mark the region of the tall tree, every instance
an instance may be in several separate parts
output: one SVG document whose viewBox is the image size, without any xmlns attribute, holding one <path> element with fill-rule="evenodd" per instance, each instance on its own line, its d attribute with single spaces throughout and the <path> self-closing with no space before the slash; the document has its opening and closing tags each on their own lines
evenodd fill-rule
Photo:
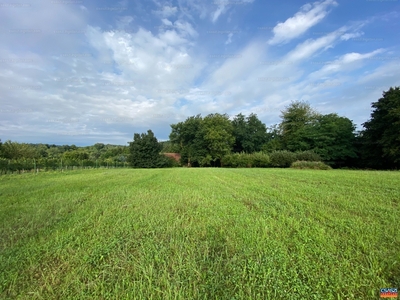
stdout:
<svg viewBox="0 0 400 300">
<path fill-rule="evenodd" d="M 227 114 L 220 114 L 216 113 L 207 115 L 204 119 L 202 131 L 207 146 L 208 152 L 208 158 L 212 161 L 214 166 L 220 161 L 222 157 L 230 152 L 235 141 L 233 134 L 233 126 Z"/>
<path fill-rule="evenodd" d="M 282 129 L 280 125 L 278 124 L 274 124 L 267 128 L 267 142 L 263 145 L 261 150 L 268 152 L 271 152 L 279 150 L 283 150 L 282 137 Z"/>
<path fill-rule="evenodd" d="M 232 121 L 233 129 L 233 134 L 235 138 L 234 148 L 233 151 L 236 152 L 243 152 L 252 153 L 261 150 L 263 145 L 268 141 L 267 126 L 259 120 L 256 114 L 251 114 L 246 119 L 243 114 L 239 113 Z"/>
<path fill-rule="evenodd" d="M 36 158 L 38 157 L 38 153 L 36 152 L 34 147 L 28 144 L 22 143 L 13 142 L 9 140 L 2 145 L 2 156 L 5 158 L 10 159 L 31 158 Z"/>
<path fill-rule="evenodd" d="M 294 101 L 281 112 L 282 123 L 280 124 L 282 132 L 282 141 L 283 145 L 287 150 L 294 151 L 298 151 L 309 150 L 310 145 L 305 142 L 302 138 L 304 134 L 305 127 L 312 124 L 316 120 L 319 115 L 316 111 L 312 109 L 309 103 L 301 101 Z"/>
<path fill-rule="evenodd" d="M 388 91 L 383 92 L 383 96 L 376 102 L 372 103 L 373 110 L 369 121 L 362 123 L 365 129 L 362 133 L 362 138 L 364 146 L 363 157 L 369 167 L 380 168 L 400 168 L 400 87 L 391 87 Z"/>
<path fill-rule="evenodd" d="M 127 160 L 133 168 L 154 168 L 161 167 L 160 162 L 162 159 L 160 153 L 162 146 L 157 140 L 152 131 L 148 129 L 147 134 L 143 133 L 141 134 L 135 132 L 133 142 L 129 142 L 130 146 L 130 154 Z"/>
<path fill-rule="evenodd" d="M 350 159 L 357 157 L 355 145 L 356 137 L 354 132 L 355 130 L 355 126 L 352 121 L 345 117 L 341 117 L 336 114 L 319 115 L 314 123 L 305 126 L 299 134 L 299 140 L 308 145 L 311 150 L 320 155 L 324 161 L 332 165 L 340 167 L 341 166 L 347 165 Z"/>
<path fill-rule="evenodd" d="M 179 122 L 179 123 L 170 125 L 172 130 L 169 138 L 172 144 L 179 146 L 179 151 L 181 155 L 181 162 L 190 166 L 199 166 L 203 160 L 207 155 L 207 150 L 203 132 L 202 130 L 203 126 L 203 119 L 199 113 L 198 115 L 187 118 L 184 122 Z"/>
</svg>

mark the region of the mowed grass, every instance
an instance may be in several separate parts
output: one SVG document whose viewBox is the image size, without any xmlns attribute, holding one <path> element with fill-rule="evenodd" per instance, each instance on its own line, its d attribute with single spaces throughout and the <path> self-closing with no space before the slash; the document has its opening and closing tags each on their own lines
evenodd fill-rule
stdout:
<svg viewBox="0 0 400 300">
<path fill-rule="evenodd" d="M 180 168 L 144 170 L 130 169 L 86 170 L 65 172 L 0 176 L 0 299 L 378 299 L 380 287 L 400 287 L 400 172 L 351 171 L 337 170 L 325 171 L 282 169 L 257 169 Z"/>
</svg>

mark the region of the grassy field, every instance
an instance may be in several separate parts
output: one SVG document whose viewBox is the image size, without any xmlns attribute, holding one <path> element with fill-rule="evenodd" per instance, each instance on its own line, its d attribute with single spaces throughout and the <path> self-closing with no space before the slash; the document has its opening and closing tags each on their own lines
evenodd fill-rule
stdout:
<svg viewBox="0 0 400 300">
<path fill-rule="evenodd" d="M 0 299 L 379 299 L 379 288 L 400 287 L 400 172 L 350 171 L 339 170 L 321 171 L 282 169 L 176 169 L 135 170 L 131 169 L 93 170 L 0 176 Z"/>
</svg>

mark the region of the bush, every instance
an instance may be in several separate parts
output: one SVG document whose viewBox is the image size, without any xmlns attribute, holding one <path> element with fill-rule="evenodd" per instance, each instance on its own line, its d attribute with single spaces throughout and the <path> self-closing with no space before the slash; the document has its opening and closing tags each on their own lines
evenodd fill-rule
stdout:
<svg viewBox="0 0 400 300">
<path fill-rule="evenodd" d="M 291 164 L 297 160 L 296 155 L 295 153 L 285 150 L 281 150 L 283 151 L 275 151 L 270 154 L 270 165 L 273 167 L 277 167 L 286 168 L 291 166 Z"/>
<path fill-rule="evenodd" d="M 292 162 L 291 168 L 300 169 L 307 169 L 324 170 L 328 170 L 332 169 L 331 167 L 327 165 L 322 162 L 310 161 L 297 161 L 293 163 Z"/>
<path fill-rule="evenodd" d="M 317 162 L 318 161 L 322 161 L 321 157 L 319 155 L 312 151 L 304 151 L 302 152 L 296 152 L 296 160 L 299 161 L 309 161 L 309 162 L 313 161 Z"/>
<path fill-rule="evenodd" d="M 158 159 L 156 168 L 165 168 L 180 167 L 180 164 L 174 159 L 170 157 L 168 157 L 164 155 L 160 155 L 159 157 L 159 161 Z"/>
<path fill-rule="evenodd" d="M 225 167 L 240 168 L 247 167 L 251 167 L 252 165 L 252 159 L 251 159 L 249 154 L 243 153 L 235 153 L 233 154 L 229 154 L 224 156 L 221 161 L 222 161 L 222 166 Z"/>
<path fill-rule="evenodd" d="M 253 167 L 264 168 L 269 167 L 270 165 L 270 159 L 269 155 L 262 152 L 252 153 L 253 163 Z"/>
<path fill-rule="evenodd" d="M 222 159 L 222 166 L 224 167 L 239 168 L 264 167 L 268 167 L 270 162 L 269 156 L 266 154 L 261 152 L 257 152 L 257 153 L 250 154 L 242 153 L 237 153 L 225 155 Z"/>
<path fill-rule="evenodd" d="M 245 167 L 251 168 L 253 163 L 253 162 L 252 158 L 250 154 L 242 153 L 241 153 L 237 155 L 238 167 L 243 168 L 247 168 Z"/>
</svg>

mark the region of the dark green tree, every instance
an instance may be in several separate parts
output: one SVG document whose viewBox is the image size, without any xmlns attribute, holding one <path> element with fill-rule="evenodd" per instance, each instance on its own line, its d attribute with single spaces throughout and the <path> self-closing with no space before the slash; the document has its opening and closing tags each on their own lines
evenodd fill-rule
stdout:
<svg viewBox="0 0 400 300">
<path fill-rule="evenodd" d="M 199 113 L 198 115 L 187 118 L 184 122 L 180 122 L 176 124 L 172 124 L 171 127 L 172 130 L 169 138 L 171 142 L 174 146 L 177 146 L 181 155 L 181 163 L 186 164 L 190 166 L 199 166 L 204 159 L 207 155 L 206 143 L 204 139 L 203 129 L 203 119 Z"/>
<path fill-rule="evenodd" d="M 79 161 L 89 159 L 89 153 L 85 152 L 86 151 L 76 150 L 71 150 L 73 151 L 68 151 L 63 154 L 63 159 L 73 161 Z"/>
<path fill-rule="evenodd" d="M 162 149 L 161 152 L 164 153 L 179 153 L 180 151 L 179 145 L 174 144 L 170 141 L 164 141 L 159 143 L 163 144 L 162 145 Z"/>
<path fill-rule="evenodd" d="M 355 133 L 355 126 L 352 121 L 345 117 L 341 117 L 336 114 L 319 115 L 314 123 L 308 125 L 300 130 L 298 139 L 304 144 L 309 145 L 309 148 L 321 156 L 322 160 L 331 165 L 339 167 L 347 165 L 350 160 L 357 157 L 355 145 L 356 138 Z"/>
<path fill-rule="evenodd" d="M 294 101 L 282 111 L 282 116 L 281 114 L 282 121 L 280 125 L 282 133 L 282 143 L 284 148 L 291 151 L 302 151 L 310 149 L 310 145 L 304 141 L 303 137 L 305 133 L 306 126 L 314 123 L 319 115 L 316 111 L 312 109 L 309 103 L 301 101 Z"/>
<path fill-rule="evenodd" d="M 227 114 L 217 114 L 210 114 L 205 117 L 203 122 L 202 133 L 205 142 L 207 147 L 208 152 L 202 163 L 203 166 L 209 165 L 210 161 L 212 166 L 220 165 L 221 158 L 225 155 L 231 152 L 235 139 L 233 135 L 233 126 Z"/>
<path fill-rule="evenodd" d="M 361 134 L 361 138 L 363 142 L 363 158 L 367 167 L 389 169 L 396 168 L 400 168 L 400 87 L 391 88 L 387 91 L 383 93 L 383 97 L 376 102 L 372 103 L 373 110 L 369 121 L 363 123 L 364 129 Z"/>
<path fill-rule="evenodd" d="M 2 145 L 2 156 L 7 159 L 11 159 L 32 158 L 37 158 L 38 154 L 33 146 L 29 144 L 13 142 L 9 140 Z"/>
<path fill-rule="evenodd" d="M 282 130 L 280 125 L 279 124 L 275 124 L 267 128 L 267 142 L 263 145 L 262 146 L 261 150 L 267 152 L 272 152 L 274 151 L 283 150 L 282 134 Z"/>
<path fill-rule="evenodd" d="M 129 142 L 130 153 L 127 160 L 133 168 L 154 168 L 163 167 L 162 161 L 164 161 L 160 154 L 162 146 L 157 140 L 152 130 L 148 130 L 146 135 L 146 133 L 139 134 L 135 132 L 133 142 Z"/>
<path fill-rule="evenodd" d="M 235 142 L 233 148 L 233 152 L 242 152 L 251 153 L 256 152 L 261 150 L 263 145 L 268 141 L 268 136 L 267 129 L 266 125 L 259 120 L 256 114 L 250 114 L 250 116 L 246 118 L 243 114 L 239 113 L 232 121 L 233 129 L 233 134 L 235 138 Z"/>
</svg>

